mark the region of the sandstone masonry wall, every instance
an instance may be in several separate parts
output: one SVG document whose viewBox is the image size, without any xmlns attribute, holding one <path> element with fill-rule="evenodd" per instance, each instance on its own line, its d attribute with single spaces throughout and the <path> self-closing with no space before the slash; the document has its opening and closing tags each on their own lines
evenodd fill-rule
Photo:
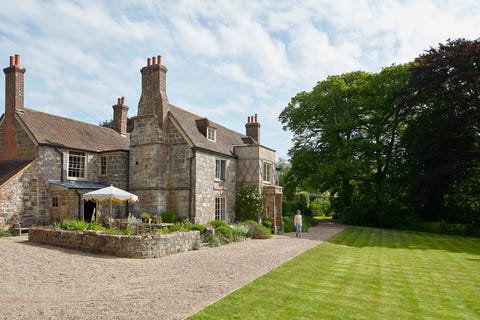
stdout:
<svg viewBox="0 0 480 320">
<path fill-rule="evenodd" d="M 92 231 L 67 231 L 33 227 L 28 232 L 29 241 L 77 250 L 110 255 L 129 258 L 155 258 L 163 256 L 196 249 L 201 245 L 200 231 L 178 232 L 163 235 L 145 236 L 134 236 L 112 235 L 103 234 Z"/>
</svg>

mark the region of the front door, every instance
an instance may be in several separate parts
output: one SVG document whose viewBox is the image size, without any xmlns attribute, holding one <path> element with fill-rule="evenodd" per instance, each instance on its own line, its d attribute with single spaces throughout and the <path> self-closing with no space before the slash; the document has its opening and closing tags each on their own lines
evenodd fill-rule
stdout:
<svg viewBox="0 0 480 320">
<path fill-rule="evenodd" d="M 84 217 L 85 221 L 90 222 L 91 222 L 92 218 L 96 218 L 96 202 L 94 201 L 89 200 L 89 201 L 84 200 Z"/>
</svg>

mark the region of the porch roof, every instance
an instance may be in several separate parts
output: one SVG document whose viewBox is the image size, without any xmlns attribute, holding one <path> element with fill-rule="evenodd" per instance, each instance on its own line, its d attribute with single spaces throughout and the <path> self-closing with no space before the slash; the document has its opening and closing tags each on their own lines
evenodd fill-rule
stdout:
<svg viewBox="0 0 480 320">
<path fill-rule="evenodd" d="M 81 181 L 67 180 L 63 181 L 59 180 L 49 180 L 48 183 L 69 189 L 84 190 L 96 190 L 110 186 L 108 184 L 98 182 L 86 181 Z"/>
</svg>

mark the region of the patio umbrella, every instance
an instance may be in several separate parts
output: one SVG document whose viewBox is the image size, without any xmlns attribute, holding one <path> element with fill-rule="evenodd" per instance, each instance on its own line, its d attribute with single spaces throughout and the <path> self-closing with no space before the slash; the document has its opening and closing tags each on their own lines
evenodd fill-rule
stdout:
<svg viewBox="0 0 480 320">
<path fill-rule="evenodd" d="M 112 216 L 112 203 L 114 202 L 121 203 L 127 201 L 132 203 L 138 201 L 138 196 L 121 189 L 117 188 L 113 186 L 111 186 L 104 188 L 100 189 L 90 192 L 84 194 L 83 197 L 84 200 L 93 200 L 98 201 L 102 203 L 109 200 L 109 209 L 110 219 Z"/>
</svg>

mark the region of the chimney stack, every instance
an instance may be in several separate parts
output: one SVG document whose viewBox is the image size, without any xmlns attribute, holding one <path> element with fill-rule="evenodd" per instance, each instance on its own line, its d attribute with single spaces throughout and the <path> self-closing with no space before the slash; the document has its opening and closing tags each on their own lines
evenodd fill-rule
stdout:
<svg viewBox="0 0 480 320">
<path fill-rule="evenodd" d="M 15 118 L 15 112 L 24 112 L 24 74 L 27 69 L 20 67 L 20 55 L 16 55 L 14 56 L 10 56 L 9 67 L 4 68 L 5 78 L 5 116 L 4 147 L 3 160 L 15 160 L 19 158 L 16 135 L 17 125 Z"/>
<path fill-rule="evenodd" d="M 150 118 L 155 117 L 160 128 L 163 129 L 163 128 L 167 114 L 168 104 L 168 100 L 166 92 L 166 74 L 168 70 L 165 66 L 161 65 L 161 56 L 159 55 L 147 59 L 147 65 L 141 69 L 142 79 L 142 91 L 139 103 L 137 116 Z"/>
<path fill-rule="evenodd" d="M 248 116 L 247 123 L 245 126 L 246 128 L 246 135 L 252 138 L 259 144 L 260 144 L 260 129 L 261 125 L 258 122 L 257 114 L 253 115 L 255 116 Z"/>
<path fill-rule="evenodd" d="M 128 106 L 124 105 L 124 97 L 122 97 L 117 99 L 117 105 L 111 106 L 114 110 L 113 122 L 114 130 L 123 135 L 127 135 L 127 126 L 128 116 L 127 118 L 128 112 Z"/>
</svg>

